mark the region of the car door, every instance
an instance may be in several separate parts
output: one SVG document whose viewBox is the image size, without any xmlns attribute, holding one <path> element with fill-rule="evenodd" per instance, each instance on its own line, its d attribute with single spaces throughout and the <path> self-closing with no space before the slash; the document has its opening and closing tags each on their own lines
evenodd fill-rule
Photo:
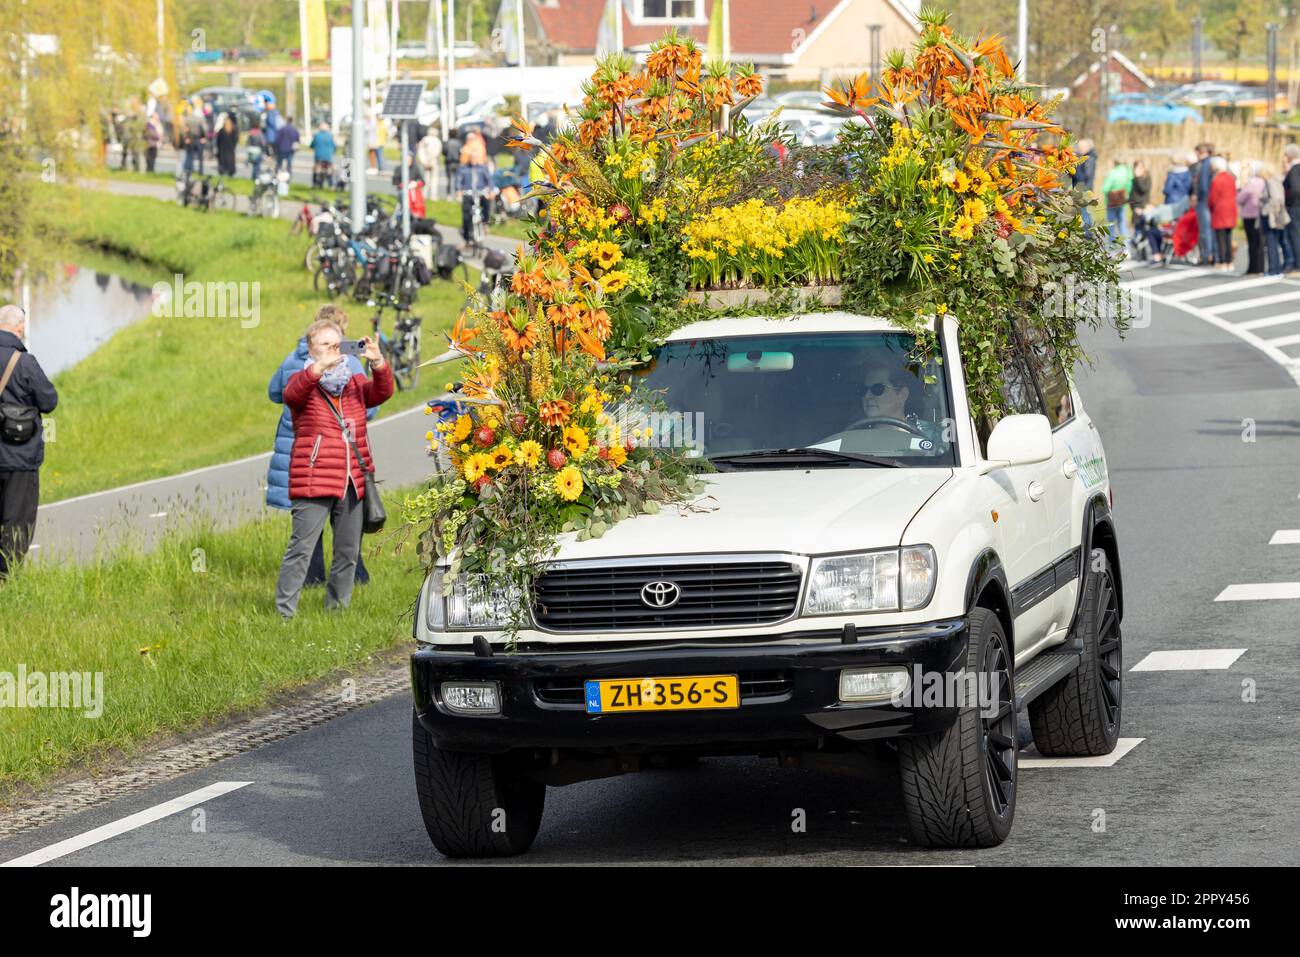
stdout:
<svg viewBox="0 0 1300 957">
<path fill-rule="evenodd" d="M 1078 397 L 1055 349 L 1048 342 L 1026 342 L 1025 350 L 1053 432 L 1053 456 L 1042 474 L 1044 514 L 1050 538 L 1049 554 L 1055 570 L 1054 592 L 1047 601 L 1052 609 L 1049 632 L 1067 628 L 1073 613 L 1079 582 L 1082 509 L 1084 481 L 1079 475 L 1080 463 L 1092 458 L 1088 451 L 1095 443 L 1093 426 L 1085 417 L 1078 414 Z"/>
<path fill-rule="evenodd" d="M 985 477 L 989 490 L 989 501 L 1004 571 L 1012 592 L 1013 616 L 1015 620 L 1014 650 L 1017 657 L 1042 643 L 1048 635 L 1055 620 L 1055 607 L 1050 600 L 1055 588 L 1055 574 L 1052 562 L 1052 522 L 1046 495 L 1053 470 L 1053 461 L 994 469 Z M 1018 414 L 1044 414 L 1041 396 L 1018 348 L 1008 349 L 1002 377 L 1003 392 L 1008 412 Z"/>
</svg>

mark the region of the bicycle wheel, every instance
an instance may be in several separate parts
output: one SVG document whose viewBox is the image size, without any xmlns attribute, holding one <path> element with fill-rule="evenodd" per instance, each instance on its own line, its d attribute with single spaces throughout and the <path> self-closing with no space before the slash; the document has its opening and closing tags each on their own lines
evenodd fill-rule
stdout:
<svg viewBox="0 0 1300 957">
<path fill-rule="evenodd" d="M 304 264 L 307 271 L 311 272 L 315 272 L 322 260 L 320 245 L 313 241 L 308 247 L 304 259 Z"/>
<path fill-rule="evenodd" d="M 279 214 L 279 196 L 274 192 L 268 190 L 262 194 L 259 200 L 259 214 L 267 218 L 278 218 Z"/>
<path fill-rule="evenodd" d="M 224 189 L 217 192 L 214 201 L 215 208 L 225 211 L 234 211 L 236 206 L 236 201 L 233 193 Z"/>
<path fill-rule="evenodd" d="M 403 348 L 400 358 L 402 374 L 405 381 L 404 388 L 413 388 L 419 383 L 420 369 L 420 331 L 418 326 L 408 330 L 403 337 L 402 344 Z M 394 365 L 395 372 L 399 367 Z"/>
</svg>

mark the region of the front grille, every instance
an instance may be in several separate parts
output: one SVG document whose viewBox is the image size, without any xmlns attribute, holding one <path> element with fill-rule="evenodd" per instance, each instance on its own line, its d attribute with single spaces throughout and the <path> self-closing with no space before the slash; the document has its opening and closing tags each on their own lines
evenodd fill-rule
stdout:
<svg viewBox="0 0 1300 957">
<path fill-rule="evenodd" d="M 756 672 L 743 672 L 738 675 L 742 703 L 758 701 L 785 696 L 793 690 L 793 682 L 788 672 L 781 671 L 760 671 Z M 534 691 L 538 700 L 546 704 L 577 707 L 585 706 L 585 691 L 584 684 L 571 678 L 539 679 L 534 682 Z"/>
<path fill-rule="evenodd" d="M 536 584 L 535 619 L 540 627 L 554 631 L 646 630 L 689 627 L 752 625 L 777 622 L 794 614 L 801 586 L 801 566 L 788 560 L 755 560 L 726 562 L 670 563 L 552 568 L 541 575 Z M 680 599 L 668 608 L 651 607 L 642 600 L 642 586 L 659 581 L 671 582 L 680 588 Z"/>
</svg>

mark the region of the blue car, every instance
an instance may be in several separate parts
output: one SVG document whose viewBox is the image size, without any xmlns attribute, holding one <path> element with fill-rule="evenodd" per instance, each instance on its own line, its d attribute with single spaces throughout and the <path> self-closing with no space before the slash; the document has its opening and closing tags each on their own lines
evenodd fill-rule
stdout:
<svg viewBox="0 0 1300 957">
<path fill-rule="evenodd" d="M 1164 124 L 1180 124 L 1187 122 L 1202 123 L 1202 117 L 1199 111 L 1191 107 L 1179 104 L 1165 98 L 1141 94 L 1120 94 L 1111 98 L 1109 110 L 1109 122 L 1114 123 L 1128 123 L 1153 125 Z"/>
</svg>

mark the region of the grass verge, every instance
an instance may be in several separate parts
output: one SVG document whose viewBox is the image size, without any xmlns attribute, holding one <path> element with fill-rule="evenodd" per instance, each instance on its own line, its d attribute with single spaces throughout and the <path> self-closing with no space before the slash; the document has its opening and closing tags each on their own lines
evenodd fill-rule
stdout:
<svg viewBox="0 0 1300 957">
<path fill-rule="evenodd" d="M 66 239 L 143 261 L 169 275 L 180 274 L 185 282 L 256 283 L 258 307 L 255 325 L 252 319 L 149 316 L 124 329 L 86 359 L 54 379 L 61 399 L 56 413 L 58 441 L 49 445 L 42 477 L 42 501 L 51 501 L 215 464 L 266 451 L 271 445 L 280 408 L 266 398 L 268 379 L 301 336 L 321 302 L 302 263 L 307 239 L 289 236 L 287 223 L 220 213 L 204 214 L 156 200 L 81 190 L 75 214 L 65 218 Z M 424 318 L 425 357 L 441 352 L 442 334 L 454 321 L 466 297 L 461 284 L 437 280 L 422 291 L 415 311 Z M 448 372 L 426 368 L 417 388 L 397 394 L 381 408 L 380 417 L 418 403 L 442 388 Z M 368 335 L 370 311 L 364 304 L 340 300 L 352 318 L 351 336 Z M 384 330 L 392 332 L 390 312 Z"/>
<path fill-rule="evenodd" d="M 461 225 L 461 206 L 457 200 L 431 200 L 426 205 L 426 211 L 429 217 L 440 224 L 459 229 Z M 171 173 L 150 173 L 131 171 L 105 170 L 108 179 L 160 185 L 173 189 L 174 177 Z M 332 191 L 291 183 L 287 201 L 320 204 L 332 195 Z M 508 219 L 505 223 L 491 225 L 490 234 L 501 238 L 526 241 L 528 237 L 528 226 L 526 222 Z M 225 187 L 240 198 L 251 195 L 251 180 L 246 176 L 224 178 Z M 240 204 L 239 212 L 246 212 L 246 204 Z M 389 196 L 390 201 L 395 201 L 395 194 Z M 346 205 L 347 197 L 345 193 L 342 198 Z M 282 209 L 285 201 L 282 197 Z"/>
<path fill-rule="evenodd" d="M 390 543 L 371 555 L 372 536 L 365 539 L 370 583 L 355 589 L 349 610 L 325 613 L 322 588 L 305 589 L 296 619 L 282 623 L 273 605 L 274 584 L 289 532 L 288 515 L 276 513 L 235 529 L 216 531 L 203 522 L 176 528 L 152 551 L 126 545 L 106 559 L 87 565 L 26 564 L 0 587 L 4 626 L 0 631 L 0 671 L 16 676 L 20 664 L 28 674 L 57 672 L 102 673 L 102 714 L 94 718 L 72 709 L 0 707 L 0 804 L 72 767 L 93 767 L 138 747 L 161 733 L 192 731 L 227 716 L 262 706 L 280 693 L 344 670 L 354 670 L 410 638 L 410 610 L 421 580 L 413 550 L 395 555 Z M 397 516 L 403 490 L 385 495 L 390 514 Z"/>
</svg>

